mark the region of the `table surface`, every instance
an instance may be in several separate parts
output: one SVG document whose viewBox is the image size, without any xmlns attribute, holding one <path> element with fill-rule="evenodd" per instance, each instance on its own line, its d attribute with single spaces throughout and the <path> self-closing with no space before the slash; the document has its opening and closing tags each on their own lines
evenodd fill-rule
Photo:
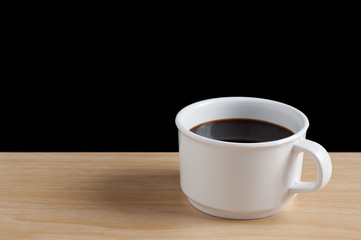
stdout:
<svg viewBox="0 0 361 240">
<path fill-rule="evenodd" d="M 333 164 L 333 175 L 328 185 L 320 191 L 314 193 L 300 194 L 281 212 L 271 217 L 254 220 L 228 220 L 207 215 L 197 210 L 190 205 L 180 188 L 179 179 L 179 161 L 177 153 L 0 153 L 0 238 L 8 240 L 17 239 L 44 239 L 48 240 L 59 239 L 63 240 L 74 239 L 216 239 L 361 239 L 361 153 L 330 153 Z M 317 175 L 315 163 L 305 156 L 302 180 L 314 181 Z"/>
</svg>

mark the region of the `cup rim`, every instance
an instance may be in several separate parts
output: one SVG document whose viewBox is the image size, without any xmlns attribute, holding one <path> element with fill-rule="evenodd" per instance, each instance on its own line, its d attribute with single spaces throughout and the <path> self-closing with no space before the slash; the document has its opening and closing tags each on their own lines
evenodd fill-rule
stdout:
<svg viewBox="0 0 361 240">
<path fill-rule="evenodd" d="M 296 108 L 284 103 L 276 101 L 263 98 L 249 97 L 221 97 L 217 98 L 213 98 L 199 101 L 191 104 L 187 106 L 180 110 L 176 116 L 175 121 L 177 127 L 180 132 L 193 139 L 201 142 L 213 145 L 229 147 L 246 148 L 268 147 L 275 146 L 287 143 L 296 140 L 296 139 L 304 137 L 307 130 L 309 126 L 309 121 L 305 114 Z M 302 120 L 304 124 L 300 130 L 296 132 L 292 135 L 288 137 L 277 140 L 264 142 L 254 143 L 247 143 L 229 142 L 208 138 L 197 134 L 190 131 L 190 129 L 185 128 L 181 122 L 181 118 L 191 109 L 198 107 L 202 105 L 209 104 L 216 102 L 226 102 L 229 101 L 248 101 L 268 103 L 275 104 L 285 107 L 289 108 L 297 114 Z"/>
</svg>

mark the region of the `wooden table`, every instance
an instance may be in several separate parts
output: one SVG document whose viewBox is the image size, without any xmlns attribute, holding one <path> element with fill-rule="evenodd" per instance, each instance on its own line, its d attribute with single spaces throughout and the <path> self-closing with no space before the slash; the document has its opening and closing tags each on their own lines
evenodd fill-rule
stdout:
<svg viewBox="0 0 361 240">
<path fill-rule="evenodd" d="M 271 217 L 255 220 L 228 220 L 210 216 L 195 209 L 188 202 L 179 185 L 178 153 L 0 153 L 0 239 L 9 240 L 17 239 L 21 240 L 42 239 L 47 240 L 62 239 L 201 239 L 354 239 L 361 239 L 361 153 L 331 153 L 333 164 L 333 175 L 329 184 L 323 189 L 315 193 L 299 194 L 285 210 Z M 315 165 L 310 159 L 305 158 L 303 180 L 315 180 L 316 172 Z"/>
</svg>

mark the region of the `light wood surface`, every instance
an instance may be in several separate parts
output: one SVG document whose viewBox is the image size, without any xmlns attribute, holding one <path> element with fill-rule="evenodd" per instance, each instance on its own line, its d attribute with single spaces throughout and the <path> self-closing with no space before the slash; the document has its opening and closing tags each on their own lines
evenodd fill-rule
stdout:
<svg viewBox="0 0 361 240">
<path fill-rule="evenodd" d="M 42 239 L 47 240 L 62 239 L 201 239 L 354 239 L 361 239 L 361 153 L 331 153 L 333 164 L 333 175 L 329 184 L 323 189 L 315 193 L 299 194 L 285 210 L 271 217 L 255 220 L 230 220 L 209 216 L 193 208 L 187 201 L 179 186 L 179 162 L 177 153 L 0 153 L 0 239 L 8 240 L 19 239 L 23 240 Z M 304 163 L 303 180 L 316 180 L 316 165 L 307 157 Z"/>
</svg>

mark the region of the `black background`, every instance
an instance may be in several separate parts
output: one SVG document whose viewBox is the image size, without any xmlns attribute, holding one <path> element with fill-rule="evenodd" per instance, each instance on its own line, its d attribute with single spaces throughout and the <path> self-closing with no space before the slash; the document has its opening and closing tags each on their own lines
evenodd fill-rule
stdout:
<svg viewBox="0 0 361 240">
<path fill-rule="evenodd" d="M 334 13 L 325 18 L 319 17 L 319 12 L 309 12 L 306 22 L 304 18 L 292 18 L 293 12 L 288 14 L 288 20 L 277 16 L 266 18 L 248 18 L 230 14 L 222 18 L 210 13 L 207 18 L 199 17 L 199 12 L 177 13 L 170 11 L 164 15 L 151 14 L 142 18 L 120 14 L 105 14 L 100 17 L 78 17 L 78 12 L 57 15 L 53 12 L 17 21 L 14 17 L 6 35 L 3 56 L 1 87 L 0 151 L 178 151 L 177 131 L 174 121 L 177 111 L 189 104 L 204 99 L 228 96 L 246 96 L 266 98 L 283 102 L 298 108 L 308 116 L 310 123 L 307 138 L 318 142 L 329 151 L 361 151 L 360 140 L 360 88 L 359 41 L 352 14 L 338 18 Z"/>
<path fill-rule="evenodd" d="M 270 79 L 264 82 L 255 79 L 251 85 L 248 80 L 242 78 L 228 81 L 215 78 L 211 81 L 203 78 L 204 83 L 195 85 L 191 83 L 173 81 L 165 82 L 150 81 L 145 84 L 141 82 L 134 84 L 100 84 L 76 86 L 66 85 L 57 91 L 47 88 L 36 91 L 29 91 L 17 92 L 15 87 L 12 93 L 14 102 L 10 105 L 3 107 L 1 151 L 177 151 L 177 131 L 174 121 L 177 112 L 183 107 L 193 102 L 209 98 L 227 96 L 249 96 L 267 98 L 283 102 L 294 106 L 304 112 L 309 117 L 310 125 L 307 137 L 322 144 L 328 151 L 361 151 L 357 137 L 360 133 L 359 110 L 357 92 L 348 90 L 348 94 L 341 95 L 339 91 L 346 91 L 344 87 L 331 87 L 320 86 L 316 86 L 311 81 L 291 80 L 279 83 Z M 24 100 L 17 100 L 20 95 Z"/>
</svg>

